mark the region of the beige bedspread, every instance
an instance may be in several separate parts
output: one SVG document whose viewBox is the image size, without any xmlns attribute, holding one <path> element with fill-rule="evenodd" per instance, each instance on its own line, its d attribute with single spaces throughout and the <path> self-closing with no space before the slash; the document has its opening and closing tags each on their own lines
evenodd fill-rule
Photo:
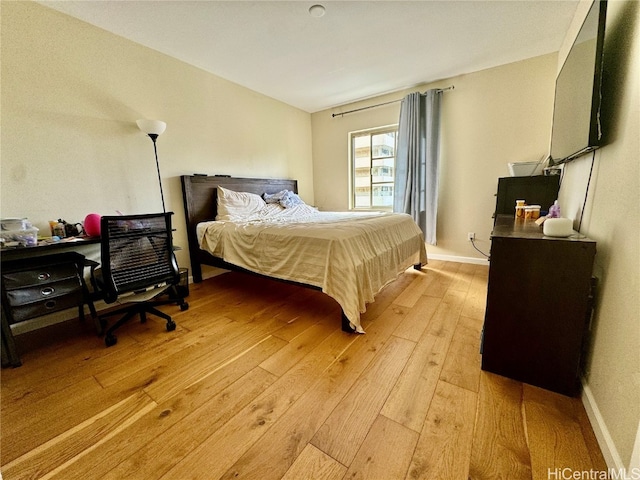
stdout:
<svg viewBox="0 0 640 480">
<path fill-rule="evenodd" d="M 416 264 L 426 264 L 427 258 L 422 233 L 409 215 L 386 213 L 319 212 L 304 205 L 303 209 L 279 209 L 272 214 L 255 216 L 241 221 L 213 221 L 199 224 L 197 231 L 201 247 L 227 262 L 270 277 L 298 282 L 318 287 L 337 301 L 354 328 L 361 333 L 360 315 L 381 289 L 409 267 Z"/>
</svg>

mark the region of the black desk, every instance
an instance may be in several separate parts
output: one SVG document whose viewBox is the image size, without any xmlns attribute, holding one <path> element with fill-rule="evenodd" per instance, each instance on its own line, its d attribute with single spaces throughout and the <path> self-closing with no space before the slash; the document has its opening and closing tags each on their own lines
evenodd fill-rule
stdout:
<svg viewBox="0 0 640 480">
<path fill-rule="evenodd" d="M 0 261 L 4 262 L 6 261 L 24 258 L 28 258 L 35 256 L 51 254 L 68 249 L 72 249 L 86 245 L 96 244 L 100 244 L 100 237 L 73 237 L 69 239 L 64 239 L 60 241 L 47 243 L 40 242 L 38 245 L 25 247 L 12 247 L 0 249 Z"/>
<path fill-rule="evenodd" d="M 2 365 L 20 366 L 21 362 L 16 349 L 10 325 L 40 316 L 78 306 L 80 318 L 84 318 L 84 305 L 88 303 L 92 317 L 96 318 L 96 313 L 83 274 L 85 257 L 79 253 L 73 251 L 80 246 L 100 243 L 100 238 L 78 237 L 77 239 L 26 247 L 0 249 L 0 260 L 2 264 L 2 299 L 1 318 L 2 340 Z"/>
</svg>

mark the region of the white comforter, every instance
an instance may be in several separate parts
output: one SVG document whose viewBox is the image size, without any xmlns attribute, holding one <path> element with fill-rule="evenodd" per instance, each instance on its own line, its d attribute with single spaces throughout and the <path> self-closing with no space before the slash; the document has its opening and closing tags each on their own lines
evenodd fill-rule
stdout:
<svg viewBox="0 0 640 480">
<path fill-rule="evenodd" d="M 349 212 L 321 212 L 306 205 L 285 209 L 275 205 L 268 206 L 255 215 L 230 221 L 212 221 L 198 224 L 197 233 L 201 248 L 231 264 L 271 277 L 298 282 L 318 287 L 337 301 L 354 328 L 361 333 L 360 315 L 383 287 L 412 265 L 426 263 L 427 259 L 422 233 L 409 215 L 372 212 L 359 213 Z"/>
</svg>

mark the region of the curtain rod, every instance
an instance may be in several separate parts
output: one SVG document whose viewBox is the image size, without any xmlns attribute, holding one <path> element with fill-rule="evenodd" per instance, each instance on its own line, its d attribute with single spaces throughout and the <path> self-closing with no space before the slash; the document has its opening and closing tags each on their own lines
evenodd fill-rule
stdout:
<svg viewBox="0 0 640 480">
<path fill-rule="evenodd" d="M 382 106 L 399 102 L 400 102 L 404 99 L 395 100 L 378 104 L 351 110 L 345 112 L 337 113 L 332 114 L 332 117 L 340 116 L 365 110 Z M 440 92 L 450 91 L 455 89 L 455 85 L 451 85 L 451 86 L 439 89 L 434 89 Z M 424 91 L 423 95 L 427 93 Z"/>
</svg>

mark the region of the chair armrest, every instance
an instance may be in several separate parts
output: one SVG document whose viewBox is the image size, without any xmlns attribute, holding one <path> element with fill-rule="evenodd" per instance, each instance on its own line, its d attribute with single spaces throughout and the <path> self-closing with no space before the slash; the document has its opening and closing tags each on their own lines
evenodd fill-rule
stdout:
<svg viewBox="0 0 640 480">
<path fill-rule="evenodd" d="M 86 258 L 84 260 L 84 267 L 90 269 L 90 281 L 92 288 L 91 296 L 93 300 L 98 300 L 103 298 L 104 294 L 101 289 L 99 285 L 99 281 L 97 279 L 96 269 L 101 265 L 97 262 Z"/>
</svg>

